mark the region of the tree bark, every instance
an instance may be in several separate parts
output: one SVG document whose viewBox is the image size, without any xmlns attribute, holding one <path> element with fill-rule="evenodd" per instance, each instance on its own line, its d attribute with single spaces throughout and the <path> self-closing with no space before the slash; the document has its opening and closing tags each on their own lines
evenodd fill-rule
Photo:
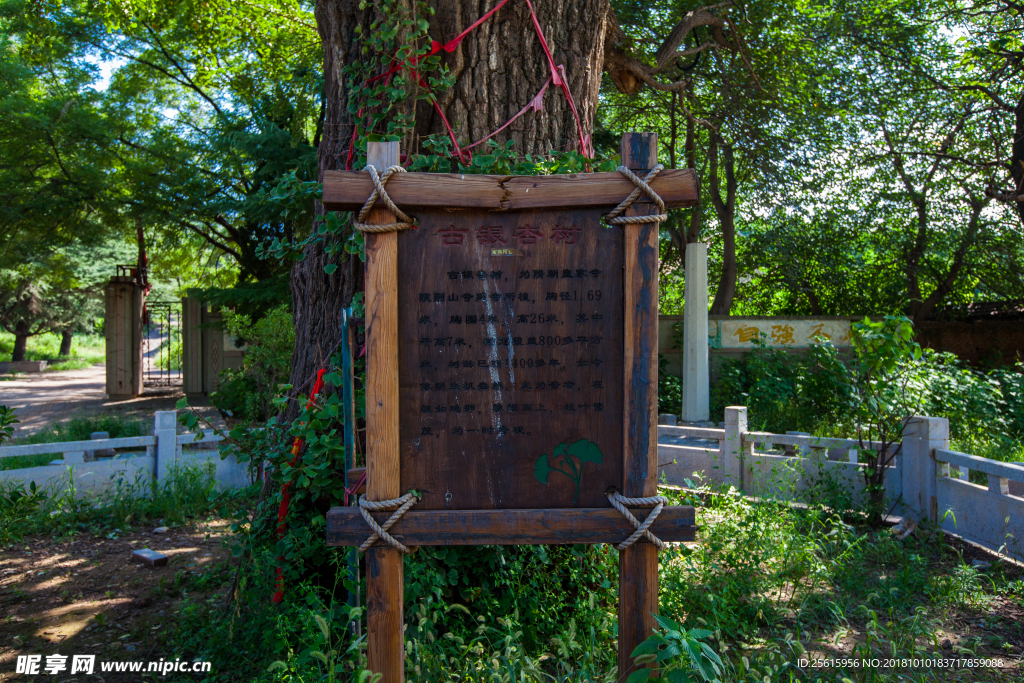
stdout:
<svg viewBox="0 0 1024 683">
<path fill-rule="evenodd" d="M 549 65 L 533 26 L 526 3 L 513 0 L 466 37 L 454 53 L 441 53 L 455 80 L 454 88 L 435 94 L 460 143 L 482 138 L 502 125 L 535 97 L 550 75 Z M 340 342 L 340 312 L 362 288 L 363 270 L 359 258 L 327 254 L 325 242 L 308 246 L 303 259 L 292 267 L 291 280 L 296 338 L 290 381 L 299 393 L 308 393 L 313 378 Z M 554 0 L 535 4 L 539 21 L 556 64 L 564 64 L 566 81 L 574 97 L 585 136 L 592 132 L 605 52 L 605 40 L 615 25 L 609 0 Z M 325 98 L 323 127 L 318 153 L 320 179 L 326 170 L 344 168 L 355 120 L 349 110 L 352 84 L 344 82 L 343 67 L 362 58 L 360 36 L 368 34 L 373 8 L 360 11 L 358 0 L 317 0 L 315 15 L 324 50 Z M 549 84 L 541 112 L 528 112 L 494 139 L 500 143 L 514 137 L 516 154 L 547 154 L 552 150 L 577 150 L 578 146 L 576 122 L 561 90 Z M 495 3 L 478 0 L 429 0 L 435 14 L 430 19 L 430 36 L 444 44 L 492 8 Z M 417 103 L 415 125 L 402 153 L 419 153 L 425 136 L 445 131 L 441 118 L 428 102 Z M 323 269 L 330 263 L 339 266 L 330 276 Z"/>
<path fill-rule="evenodd" d="M 1022 94 L 1015 108 L 1015 129 L 1013 141 L 1010 168 L 1010 172 L 1014 187 L 1019 195 L 1024 193 L 1024 94 Z M 1016 207 L 1022 221 L 1024 221 L 1024 202 L 1017 201 Z"/>
<path fill-rule="evenodd" d="M 24 361 L 26 358 L 27 340 L 29 335 L 29 325 L 27 321 L 23 320 L 19 320 L 16 324 L 14 333 L 15 339 L 12 356 L 12 362 Z"/>
<path fill-rule="evenodd" d="M 734 217 L 737 185 L 735 175 L 735 163 L 733 149 L 716 135 L 712 133 L 709 154 L 709 179 L 711 199 L 720 223 L 723 239 L 723 266 L 717 290 L 710 311 L 711 315 L 729 315 L 735 292 L 737 272 Z M 726 197 L 722 199 L 719 174 L 719 158 L 721 154 L 726 180 Z"/>
<path fill-rule="evenodd" d="M 456 80 L 454 88 L 436 95 L 459 140 L 476 141 L 500 127 L 535 97 L 550 75 L 548 62 L 533 25 L 527 3 L 513 0 L 468 35 L 457 50 L 443 57 Z M 607 38 L 615 23 L 609 0 L 550 0 L 533 5 L 555 63 L 564 65 L 567 84 L 575 100 L 585 136 L 591 134 L 600 86 Z M 548 86 L 541 112 L 528 112 L 495 138 L 499 143 L 515 138 L 517 154 L 548 154 L 552 150 L 578 150 L 576 122 L 566 99 L 558 87 Z M 430 35 L 445 43 L 491 9 L 496 3 L 478 0 L 430 0 L 436 13 L 430 22 Z M 429 102 L 418 103 L 413 152 L 426 135 L 445 131 L 439 115 Z"/>
<path fill-rule="evenodd" d="M 73 337 L 73 332 L 68 330 L 61 331 L 61 342 L 58 356 L 62 358 L 70 356 L 71 348 Z"/>
</svg>

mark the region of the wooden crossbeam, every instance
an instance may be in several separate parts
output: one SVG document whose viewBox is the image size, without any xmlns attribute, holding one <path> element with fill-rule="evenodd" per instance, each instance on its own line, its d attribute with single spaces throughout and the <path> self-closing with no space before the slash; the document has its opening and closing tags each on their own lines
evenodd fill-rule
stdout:
<svg viewBox="0 0 1024 683">
<path fill-rule="evenodd" d="M 555 544 L 570 544 L 621 543 L 632 534 L 633 526 L 614 508 L 583 508 L 575 509 L 489 510 L 445 511 L 409 511 L 389 531 L 397 540 L 409 546 Z M 334 507 L 327 513 L 327 546 L 359 546 L 372 532 L 355 507 Z M 671 542 L 694 541 L 696 532 L 694 507 L 689 506 L 665 506 L 652 526 L 652 531 L 660 539 Z M 638 508 L 631 511 L 641 522 L 651 510 Z M 388 518 L 388 513 L 372 515 L 381 524 Z"/>
<path fill-rule="evenodd" d="M 559 207 L 580 208 L 598 206 L 614 207 L 634 189 L 632 183 L 618 172 L 538 176 L 509 176 L 420 173 L 403 173 L 392 176 L 387 183 L 387 192 L 396 205 L 404 209 L 456 207 L 462 209 L 481 209 L 499 211 L 509 211 Z M 374 189 L 368 173 L 361 171 L 326 171 L 324 178 L 323 203 L 327 210 L 356 210 L 362 206 Z M 649 184 L 670 209 L 695 204 L 699 198 L 695 172 L 691 169 L 665 169 Z"/>
</svg>

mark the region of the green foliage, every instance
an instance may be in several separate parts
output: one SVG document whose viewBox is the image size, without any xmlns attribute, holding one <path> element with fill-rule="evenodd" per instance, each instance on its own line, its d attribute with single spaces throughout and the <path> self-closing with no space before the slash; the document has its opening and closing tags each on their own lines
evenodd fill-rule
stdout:
<svg viewBox="0 0 1024 683">
<path fill-rule="evenodd" d="M 119 438 L 150 435 L 152 430 L 152 421 L 143 418 L 129 417 L 114 413 L 76 415 L 66 422 L 60 422 L 16 440 L 19 445 L 89 440 L 91 433 L 101 431 L 108 432 L 111 438 Z"/>
<path fill-rule="evenodd" d="M 20 423 L 13 409 L 9 408 L 8 406 L 0 405 L 0 446 L 12 439 L 16 424 Z"/>
<path fill-rule="evenodd" d="M 0 527 L 0 543 L 6 543 L 16 539 L 18 531 L 14 530 L 39 509 L 41 503 L 46 500 L 47 496 L 45 492 L 37 487 L 33 480 L 26 489 L 20 487 L 10 488 L 5 492 L 0 489 L 0 518 L 4 523 Z"/>
<path fill-rule="evenodd" d="M 212 393 L 211 400 L 224 414 L 262 422 L 270 418 L 274 411 L 273 399 L 280 383 L 288 377 L 295 340 L 295 335 L 290 309 L 286 306 L 278 306 L 254 322 L 250 316 L 226 310 L 224 314 L 224 323 L 229 334 L 246 347 L 243 367 L 239 370 L 227 370 L 222 373 L 222 379 L 217 391 Z"/>
<path fill-rule="evenodd" d="M 789 354 L 782 350 L 769 347 L 763 337 L 756 347 L 739 360 L 723 362 L 719 368 L 719 377 L 711 392 L 711 401 L 714 414 L 722 417 L 725 406 L 747 405 L 751 427 L 757 430 L 781 433 L 791 430 L 818 433 L 829 430 L 850 418 L 855 399 L 855 389 L 852 372 L 840 358 L 837 349 L 828 343 L 811 346 L 804 355 Z"/>
<path fill-rule="evenodd" d="M 724 662 L 709 644 L 701 641 L 713 635 L 712 631 L 698 628 L 687 630 L 670 618 L 653 615 L 662 631 L 655 633 L 635 648 L 631 655 L 638 666 L 653 663 L 657 664 L 660 670 L 658 676 L 651 677 L 652 670 L 648 668 L 639 669 L 628 676 L 627 683 L 643 683 L 649 680 L 677 683 L 691 683 L 694 679 L 690 673 L 696 673 L 700 680 L 710 683 L 719 679 L 723 675 Z"/>
<path fill-rule="evenodd" d="M 0 544 L 15 541 L 25 536 L 44 534 L 52 537 L 89 531 L 96 533 L 117 533 L 133 525 L 156 521 L 170 527 L 200 516 L 208 516 L 220 499 L 215 490 L 215 471 L 211 465 L 198 466 L 172 466 L 166 479 L 157 485 L 145 470 L 130 479 L 123 474 L 112 476 L 108 488 L 96 494 L 86 496 L 77 491 L 69 474 L 64 480 L 39 488 L 31 481 L 27 487 L 12 481 L 0 483 L 0 502 L 0 518 Z M 235 495 L 236 502 L 244 492 Z"/>
</svg>

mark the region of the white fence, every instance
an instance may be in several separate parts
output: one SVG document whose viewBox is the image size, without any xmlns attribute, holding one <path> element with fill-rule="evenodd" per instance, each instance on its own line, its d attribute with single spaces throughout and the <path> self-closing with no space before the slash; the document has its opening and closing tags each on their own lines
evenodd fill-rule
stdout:
<svg viewBox="0 0 1024 683">
<path fill-rule="evenodd" d="M 215 469 L 216 484 L 221 488 L 246 487 L 250 482 L 247 465 L 238 463 L 233 455 L 221 460 L 218 450 L 183 450 L 183 447 L 196 446 L 207 449 L 223 439 L 211 431 L 206 431 L 198 442 L 195 434 L 176 434 L 176 411 L 156 411 L 154 433 L 150 436 L 0 447 L 0 458 L 44 454 L 63 455 L 63 461 L 58 464 L 0 471 L 0 483 L 17 482 L 27 486 L 31 481 L 41 487 L 64 487 L 72 484 L 77 492 L 94 493 L 116 486 L 118 481 L 135 482 L 141 477 L 151 477 L 158 483 L 165 481 L 172 468 L 178 466 L 202 466 L 209 462 Z M 108 459 L 86 462 L 86 452 L 110 449 L 137 449 L 143 449 L 136 453 L 123 453 Z"/>
<path fill-rule="evenodd" d="M 947 419 L 915 416 L 906 426 L 901 442 L 890 446 L 894 459 L 884 478 L 887 500 L 894 513 L 939 524 L 944 530 L 991 549 L 999 550 L 1018 560 L 1024 560 L 1024 463 L 1007 463 L 950 451 Z M 659 425 L 659 471 L 669 483 L 681 485 L 701 472 L 705 481 L 731 485 L 748 494 L 794 500 L 829 486 L 848 495 L 853 504 L 865 503 L 863 464 L 857 462 L 859 449 L 879 450 L 882 444 L 853 440 L 748 432 L 746 407 L 730 407 L 726 409 L 724 430 Z M 988 487 L 969 483 L 969 469 L 985 474 Z M 705 446 L 672 444 L 679 440 L 701 440 L 718 443 Z M 773 447 L 786 446 L 787 454 L 776 453 Z"/>
</svg>

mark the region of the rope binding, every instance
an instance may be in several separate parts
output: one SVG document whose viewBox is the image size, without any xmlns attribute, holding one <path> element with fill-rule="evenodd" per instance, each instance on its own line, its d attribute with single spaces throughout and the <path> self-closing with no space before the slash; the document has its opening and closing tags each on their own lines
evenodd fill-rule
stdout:
<svg viewBox="0 0 1024 683">
<path fill-rule="evenodd" d="M 629 225 L 668 221 L 664 200 L 649 186 L 648 182 L 654 179 L 665 166 L 658 164 L 642 179 L 626 167 L 621 165 L 617 167 L 617 171 L 631 181 L 636 188 L 615 208 L 605 217 L 608 223 L 614 225 Z M 658 207 L 660 213 L 644 216 L 634 216 L 628 217 L 619 215 L 631 207 L 641 194 L 646 194 Z"/>
<path fill-rule="evenodd" d="M 415 220 L 404 213 L 391 199 L 386 191 L 385 186 L 390 177 L 396 173 L 403 173 L 407 171 L 400 164 L 389 167 L 382 175 L 378 175 L 376 168 L 369 165 L 364 170 L 368 171 L 374 186 L 374 190 L 362 207 L 353 223 L 354 229 L 364 233 L 384 233 L 408 230 L 416 227 Z M 380 225 L 367 224 L 363 222 L 378 199 L 398 218 L 397 222 Z"/>
<path fill-rule="evenodd" d="M 373 532 L 359 548 L 359 552 L 364 552 L 378 541 L 382 540 L 404 554 L 409 554 L 410 550 L 403 544 L 389 534 L 388 530 L 414 505 L 419 501 L 420 497 L 416 492 L 411 491 L 398 498 L 384 501 L 368 501 L 366 495 L 360 496 L 359 503 L 360 513 Z M 383 525 L 379 525 L 369 512 L 390 511 L 394 511 Z"/>
<path fill-rule="evenodd" d="M 613 491 L 606 494 L 610 502 L 635 528 L 634 533 L 622 543 L 616 546 L 617 550 L 624 550 L 634 544 L 642 535 L 660 550 L 665 550 L 665 543 L 655 536 L 649 529 L 656 519 L 665 505 L 669 503 L 668 499 L 663 496 L 636 498 L 625 497 L 617 492 Z M 637 507 L 653 507 L 653 509 L 641 524 L 626 507 L 627 505 Z"/>
</svg>

